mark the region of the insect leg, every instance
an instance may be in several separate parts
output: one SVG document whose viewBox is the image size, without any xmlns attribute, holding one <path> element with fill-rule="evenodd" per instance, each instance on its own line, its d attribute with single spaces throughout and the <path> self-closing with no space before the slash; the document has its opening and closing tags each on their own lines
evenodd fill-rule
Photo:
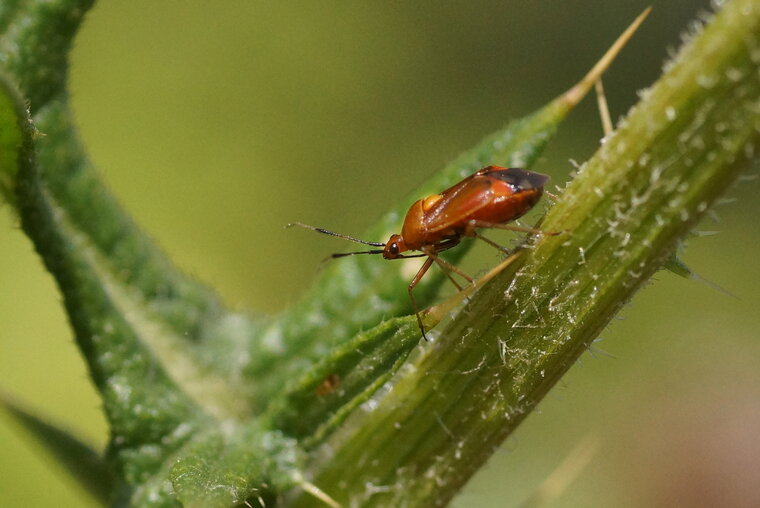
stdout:
<svg viewBox="0 0 760 508">
<path fill-rule="evenodd" d="M 458 291 L 462 291 L 463 289 L 461 285 L 455 280 L 448 269 L 442 269 L 442 270 L 447 277 L 455 287 L 456 287 Z"/>
<path fill-rule="evenodd" d="M 444 260 L 438 257 L 438 253 L 449 249 L 459 244 L 461 238 L 457 237 L 445 240 L 429 248 L 423 249 L 424 255 L 429 257 L 433 257 L 447 277 L 457 289 L 459 291 L 463 290 L 462 286 L 453 278 L 452 273 L 453 272 L 458 274 L 472 284 L 472 278 Z M 413 257 L 411 256 L 403 256 L 406 257 Z"/>
<path fill-rule="evenodd" d="M 493 228 L 502 229 L 519 232 L 523 232 L 550 236 L 554 236 L 560 234 L 560 232 L 549 232 L 531 228 L 517 226 L 510 224 L 493 223 L 489 222 L 474 220 L 470 220 L 465 230 L 465 236 L 475 236 L 475 229 L 480 228 Z"/>
<path fill-rule="evenodd" d="M 474 230 L 472 233 L 472 235 L 481 240 L 494 247 L 507 255 L 512 255 L 513 251 L 493 241 Z"/>
<path fill-rule="evenodd" d="M 433 248 L 423 248 L 422 250 L 439 265 L 444 272 L 450 271 L 457 274 L 466 280 L 471 284 L 473 283 L 474 279 L 465 273 L 456 266 L 441 258 L 436 254 L 443 249 L 437 247 Z M 448 245 L 444 248 L 449 248 Z"/>
<path fill-rule="evenodd" d="M 425 331 L 419 311 L 419 308 L 413 295 L 413 290 L 434 262 L 434 258 L 429 256 L 422 266 L 420 268 L 415 276 L 408 286 L 408 294 L 417 319 L 418 325 L 423 337 L 426 341 L 428 340 Z"/>
</svg>

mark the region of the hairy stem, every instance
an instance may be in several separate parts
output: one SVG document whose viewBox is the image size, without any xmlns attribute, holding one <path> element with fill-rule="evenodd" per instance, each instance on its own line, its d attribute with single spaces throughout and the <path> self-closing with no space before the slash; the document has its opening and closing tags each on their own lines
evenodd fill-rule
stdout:
<svg viewBox="0 0 760 508">
<path fill-rule="evenodd" d="M 742 171 L 757 145 L 760 129 L 760 7 L 755 0 L 735 0 L 726 4 L 700 35 L 696 33 L 611 138 L 581 170 L 546 217 L 541 228 L 567 233 L 554 237 L 535 237 L 530 249 L 473 298 L 438 339 L 398 376 L 392 389 L 367 411 L 348 422 L 348 430 L 330 442 L 332 454 L 313 464 L 314 483 L 348 506 L 439 506 L 447 503 L 585 350 L 626 301 L 657 271 L 676 245 Z"/>
</svg>

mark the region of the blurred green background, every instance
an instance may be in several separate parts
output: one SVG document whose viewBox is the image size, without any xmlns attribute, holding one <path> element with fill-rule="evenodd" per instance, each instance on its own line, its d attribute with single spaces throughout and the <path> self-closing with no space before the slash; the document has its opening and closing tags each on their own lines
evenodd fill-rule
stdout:
<svg viewBox="0 0 760 508">
<path fill-rule="evenodd" d="M 447 161 L 502 124 L 539 107 L 579 79 L 630 21 L 647 5 L 647 1 L 571 0 L 440 2 L 134 2 L 100 2 L 88 18 L 75 46 L 71 72 L 73 106 L 85 143 L 113 192 L 183 269 L 214 286 L 232 307 L 272 313 L 295 301 L 311 281 L 323 256 L 345 245 L 303 231 L 283 230 L 283 224 L 298 220 L 358 235 L 388 207 Z M 626 307 L 619 318 L 476 477 L 454 503 L 459 508 L 517 506 L 588 436 L 598 444 L 593 460 L 552 506 L 760 506 L 760 314 L 758 310 L 760 242 L 758 181 L 745 180 L 700 228 L 721 234 L 691 240 L 682 257 L 694 270 L 737 296 L 729 297 L 703 284 L 662 273 Z M 0 288 L 0 388 L 102 447 L 108 437 L 97 399 L 71 337 L 56 289 L 7 206 L 0 210 Z M 613 118 L 619 118 L 636 100 L 636 92 L 656 80 L 665 57 L 679 45 L 680 35 L 708 2 L 691 0 L 656 2 L 652 15 L 604 79 Z M 0 416 L 0 506 L 93 506 L 74 484 L 5 418 Z M 575 161 L 585 161 L 598 147 L 601 130 L 593 98 L 571 115 L 536 170 L 550 174 L 557 185 L 567 182 Z M 465 263 L 474 273 L 495 263 L 495 254 L 479 249 Z"/>
</svg>

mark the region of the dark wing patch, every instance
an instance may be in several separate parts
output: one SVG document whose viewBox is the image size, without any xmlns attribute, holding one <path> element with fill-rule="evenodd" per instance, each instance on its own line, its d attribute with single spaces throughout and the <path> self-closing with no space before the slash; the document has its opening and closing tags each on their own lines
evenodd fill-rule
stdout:
<svg viewBox="0 0 760 508">
<path fill-rule="evenodd" d="M 549 176 L 518 168 L 510 168 L 506 169 L 500 168 L 495 168 L 485 173 L 484 176 L 496 178 L 505 182 L 516 192 L 543 188 L 549 179 Z"/>
</svg>

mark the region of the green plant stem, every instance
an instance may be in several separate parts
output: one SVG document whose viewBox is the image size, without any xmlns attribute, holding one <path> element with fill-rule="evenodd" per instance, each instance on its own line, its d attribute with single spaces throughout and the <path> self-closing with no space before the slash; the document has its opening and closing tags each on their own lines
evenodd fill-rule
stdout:
<svg viewBox="0 0 760 508">
<path fill-rule="evenodd" d="M 660 267 L 676 245 L 743 170 L 758 144 L 760 128 L 760 4 L 755 0 L 735 0 L 726 4 L 700 35 L 696 33 L 660 79 L 566 189 L 541 226 L 546 230 L 567 232 L 555 237 L 535 237 L 531 248 L 466 306 L 437 340 L 406 369 L 402 370 L 390 392 L 375 401 L 374 408 L 348 421 L 345 431 L 327 443 L 332 453 L 312 463 L 313 482 L 345 505 L 426 507 L 445 505 L 586 349 L 615 314 Z"/>
</svg>

